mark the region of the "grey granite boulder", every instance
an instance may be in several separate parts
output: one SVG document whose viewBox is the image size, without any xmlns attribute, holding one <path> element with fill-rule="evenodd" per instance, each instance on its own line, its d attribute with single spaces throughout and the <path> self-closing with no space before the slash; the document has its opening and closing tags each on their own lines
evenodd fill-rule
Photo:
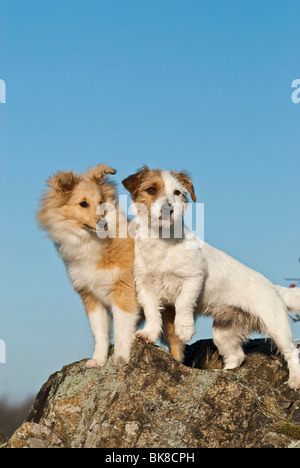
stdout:
<svg viewBox="0 0 300 468">
<path fill-rule="evenodd" d="M 8 444 L 8 448 L 74 447 L 131 448 L 218 448 L 225 447 L 240 448 L 253 447 L 300 448 L 300 392 L 291 391 L 287 385 L 288 375 L 285 362 L 272 349 L 268 340 L 253 340 L 246 347 L 247 360 L 241 368 L 231 371 L 221 370 L 222 362 L 211 340 L 203 340 L 187 347 L 185 366 L 179 363 L 163 348 L 136 341 L 133 347 L 130 364 L 122 368 L 114 368 L 112 362 L 112 349 L 106 366 L 99 369 L 86 369 L 84 360 L 66 366 L 51 376 L 41 389 L 25 422 L 15 431 Z"/>
</svg>

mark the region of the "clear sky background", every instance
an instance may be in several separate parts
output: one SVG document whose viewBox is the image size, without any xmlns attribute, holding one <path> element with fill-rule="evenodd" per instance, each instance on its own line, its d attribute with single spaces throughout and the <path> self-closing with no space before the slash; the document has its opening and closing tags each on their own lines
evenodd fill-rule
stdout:
<svg viewBox="0 0 300 468">
<path fill-rule="evenodd" d="M 292 102 L 292 81 L 300 77 L 299 25 L 300 2 L 290 0 L 0 0 L 0 78 L 5 80 L 7 88 L 7 104 L 0 104 L 1 209 L 0 252 L 1 271 L 0 336 L 7 345 L 7 364 L 0 364 L 0 395 L 17 402 L 36 392 L 52 372 L 73 361 L 91 356 L 93 348 L 92 337 L 80 298 L 73 291 L 63 265 L 51 243 L 36 226 L 35 213 L 46 177 L 59 170 L 82 170 L 105 161 L 119 170 L 115 178 L 123 195 L 121 180 L 143 164 L 158 168 L 187 169 L 192 173 L 198 201 L 205 203 L 205 240 L 262 273 L 275 283 L 287 286 L 286 276 L 300 277 L 300 229 L 299 206 L 300 142 L 300 105 Z M 211 337 L 211 320 L 199 319 L 195 339 Z M 300 338 L 300 326 L 293 325 L 293 338 Z"/>
</svg>

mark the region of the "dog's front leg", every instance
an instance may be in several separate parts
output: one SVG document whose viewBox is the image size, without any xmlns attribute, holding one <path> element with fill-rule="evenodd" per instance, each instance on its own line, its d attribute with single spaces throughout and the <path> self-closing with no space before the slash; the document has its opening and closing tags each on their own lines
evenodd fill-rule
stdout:
<svg viewBox="0 0 300 468">
<path fill-rule="evenodd" d="M 139 319 L 139 310 L 134 303 L 129 307 L 126 311 L 124 306 L 122 309 L 119 305 L 115 304 L 112 305 L 112 310 L 114 325 L 114 366 L 121 367 L 128 364 L 130 359 L 130 354 L 132 345 L 134 341 L 135 336 L 134 334 L 137 328 L 137 324 Z"/>
<path fill-rule="evenodd" d="M 86 306 L 87 315 L 90 323 L 91 328 L 94 338 L 95 345 L 93 357 L 86 362 L 86 367 L 91 368 L 96 367 L 100 367 L 104 366 L 107 360 L 109 345 L 109 337 L 110 321 L 108 311 L 106 307 L 99 302 L 98 304 L 91 307 Z"/>
<path fill-rule="evenodd" d="M 192 277 L 183 280 L 181 291 L 176 300 L 175 305 L 175 319 L 174 323 L 175 327 L 175 333 L 184 344 L 190 341 L 195 332 L 195 325 L 194 312 L 197 300 L 201 291 L 202 286 L 202 282 L 201 278 L 197 277 Z"/>
<path fill-rule="evenodd" d="M 143 308 L 146 322 L 144 328 L 136 332 L 136 336 L 141 339 L 148 343 L 155 343 L 159 338 L 162 332 L 162 318 L 160 310 L 160 302 L 158 297 L 154 295 L 151 291 L 143 287 L 138 287 L 138 300 L 140 304 Z"/>
<path fill-rule="evenodd" d="M 110 321 L 109 314 L 106 306 L 102 302 L 97 299 L 97 297 L 90 292 L 82 289 L 77 291 L 80 295 L 84 305 L 94 338 L 94 342 L 95 344 L 93 357 L 86 362 L 86 368 L 100 367 L 104 366 L 107 360 L 109 347 Z"/>
</svg>

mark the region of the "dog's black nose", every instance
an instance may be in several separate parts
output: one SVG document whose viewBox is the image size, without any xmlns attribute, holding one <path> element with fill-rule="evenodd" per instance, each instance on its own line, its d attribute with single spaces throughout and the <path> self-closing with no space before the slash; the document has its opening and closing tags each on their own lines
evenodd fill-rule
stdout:
<svg viewBox="0 0 300 468">
<path fill-rule="evenodd" d="M 175 211 L 174 210 L 171 203 L 167 202 L 163 204 L 162 203 L 161 209 L 163 213 L 166 213 L 171 214 Z"/>
</svg>

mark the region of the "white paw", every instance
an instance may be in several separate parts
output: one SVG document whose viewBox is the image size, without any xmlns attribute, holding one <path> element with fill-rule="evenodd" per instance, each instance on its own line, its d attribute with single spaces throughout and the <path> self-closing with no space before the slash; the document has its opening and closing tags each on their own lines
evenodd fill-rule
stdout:
<svg viewBox="0 0 300 468">
<path fill-rule="evenodd" d="M 192 325 L 188 325 L 184 324 L 184 325 L 179 323 L 179 324 L 175 322 L 175 332 L 176 334 L 183 343 L 185 343 L 189 342 L 192 338 L 195 332 L 195 328 L 194 323 Z"/>
<path fill-rule="evenodd" d="M 122 367 L 126 366 L 129 362 L 129 358 L 125 358 L 124 356 L 114 356 L 113 366 L 114 365 L 116 367 Z"/>
<path fill-rule="evenodd" d="M 140 330 L 138 330 L 135 334 L 136 337 L 143 340 L 147 343 L 154 343 L 158 341 L 160 334 L 161 331 L 160 330 L 156 330 L 145 327 L 144 329 Z"/>
<path fill-rule="evenodd" d="M 299 375 L 292 377 L 291 375 L 290 378 L 288 382 L 289 386 L 292 390 L 300 390 L 300 376 Z"/>
<path fill-rule="evenodd" d="M 233 359 L 228 361 L 227 361 L 224 367 L 224 370 L 230 370 L 235 369 L 241 366 L 242 363 L 244 359 L 242 360 Z"/>
<path fill-rule="evenodd" d="M 242 352 L 238 352 L 234 355 L 228 356 L 229 357 L 224 357 L 224 370 L 228 370 L 235 369 L 241 366 L 245 359 L 245 354 L 241 351 Z"/>
<path fill-rule="evenodd" d="M 88 360 L 85 365 L 88 368 L 96 368 L 103 367 L 105 365 L 106 361 L 102 360 L 98 360 L 93 358 Z"/>
</svg>

